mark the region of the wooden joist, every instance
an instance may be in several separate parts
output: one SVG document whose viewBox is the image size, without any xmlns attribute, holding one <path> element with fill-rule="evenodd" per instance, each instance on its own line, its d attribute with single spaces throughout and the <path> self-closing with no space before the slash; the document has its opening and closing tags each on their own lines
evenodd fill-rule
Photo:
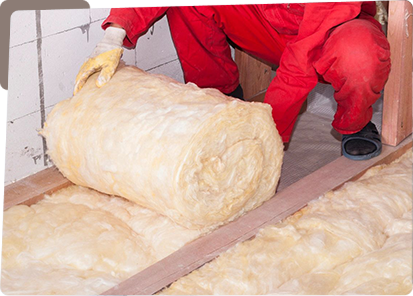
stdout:
<svg viewBox="0 0 413 296">
<path fill-rule="evenodd" d="M 386 144 L 395 146 L 412 133 L 412 41 L 412 29 L 413 17 L 412 4 L 408 1 L 389 1 L 389 8 L 387 37 L 390 44 L 392 68 L 384 90 L 383 106 L 382 141 Z"/>
<path fill-rule="evenodd" d="M 263 101 L 265 92 L 267 89 L 271 81 L 271 72 L 272 68 L 269 64 L 264 63 L 259 60 L 240 50 L 235 49 L 235 55 L 234 59 L 237 64 L 239 72 L 239 76 L 240 84 L 243 88 L 244 94 L 244 99 L 248 101 Z M 257 95 L 260 99 L 256 99 Z"/>
<path fill-rule="evenodd" d="M 412 131 L 412 52 L 412 5 L 407 1 L 391 1 L 389 7 L 389 40 L 392 45 L 392 59 L 393 69 L 386 87 L 384 95 L 383 128 L 383 140 L 390 145 L 399 145 L 395 147 L 385 146 L 381 155 L 368 161 L 355 162 L 341 157 L 276 194 L 272 199 L 253 211 L 205 236 L 193 241 L 174 253 L 104 293 L 108 295 L 153 294 L 185 275 L 200 267 L 237 243 L 251 238 L 264 226 L 278 222 L 304 207 L 312 200 L 317 198 L 326 192 L 342 186 L 345 182 L 356 179 L 372 166 L 389 163 L 396 159 L 413 146 L 411 137 L 406 138 Z M 33 204 L 43 198 L 44 194 L 50 194 L 60 189 L 68 186 L 72 183 L 63 177 L 56 168 L 50 168 L 5 187 L 4 198 L 4 206 L 5 210 L 16 204 Z M 269 83 L 270 67 L 266 65 L 261 65 L 258 60 L 254 66 L 259 82 L 256 89 L 243 85 L 247 98 L 263 91 Z M 235 58 L 251 68 L 249 57 L 239 56 Z M 249 68 L 244 70 L 240 69 L 241 74 L 250 72 Z"/>
<path fill-rule="evenodd" d="M 153 294 L 206 263 L 236 244 L 251 238 L 264 226 L 277 223 L 304 207 L 312 200 L 316 199 L 325 193 L 341 186 L 346 182 L 357 179 L 367 170 L 373 166 L 381 164 L 388 164 L 399 157 L 408 150 L 412 148 L 412 139 L 407 139 L 396 147 L 384 146 L 380 156 L 367 161 L 354 161 L 341 157 L 276 194 L 274 197 L 255 210 L 201 238 L 189 243 L 179 250 L 102 294 L 109 295 Z"/>
<path fill-rule="evenodd" d="M 304 178 L 279 192 L 271 199 L 258 208 L 246 214 L 240 218 L 220 228 L 209 234 L 189 243 L 179 250 L 102 294 L 108 295 L 153 294 L 206 263 L 212 260 L 220 254 L 236 244 L 251 238 L 264 226 L 278 222 L 306 206 L 310 201 L 318 198 L 326 192 L 338 188 L 348 181 L 357 179 L 367 170 L 373 166 L 381 164 L 388 164 L 399 157 L 408 150 L 412 148 L 412 139 L 408 138 L 396 147 L 384 146 L 381 155 L 368 161 L 354 161 L 341 157 Z M 23 204 L 30 205 L 42 199 L 44 194 L 50 194 L 73 183 L 63 177 L 56 168 L 50 168 L 10 185 L 5 187 L 4 204 L 5 209 L 17 204 Z"/>
<path fill-rule="evenodd" d="M 5 186 L 4 197 L 4 211 L 14 205 L 21 204 L 30 205 L 35 203 L 42 199 L 45 194 L 50 194 L 56 191 L 73 184 L 61 174 L 56 167 L 51 167 L 33 175 L 32 175 L 12 184 Z"/>
</svg>

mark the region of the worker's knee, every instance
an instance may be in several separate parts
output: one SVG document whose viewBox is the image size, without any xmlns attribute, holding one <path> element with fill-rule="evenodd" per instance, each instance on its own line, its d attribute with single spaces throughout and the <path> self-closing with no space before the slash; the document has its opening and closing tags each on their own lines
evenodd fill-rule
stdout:
<svg viewBox="0 0 413 296">
<path fill-rule="evenodd" d="M 356 19 L 348 22 L 336 28 L 330 35 L 326 42 L 322 51 L 323 56 L 320 60 L 327 65 L 321 65 L 327 72 L 327 67 L 334 67 L 333 71 L 341 73 L 340 76 L 357 78 L 365 81 L 377 75 L 387 77 L 390 65 L 390 51 L 388 42 L 384 34 L 379 28 L 369 21 Z"/>
</svg>

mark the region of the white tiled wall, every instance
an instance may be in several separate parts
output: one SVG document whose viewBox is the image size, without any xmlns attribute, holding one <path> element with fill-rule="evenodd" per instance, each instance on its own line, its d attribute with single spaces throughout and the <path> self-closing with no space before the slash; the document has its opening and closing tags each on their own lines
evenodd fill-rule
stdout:
<svg viewBox="0 0 413 296">
<path fill-rule="evenodd" d="M 22 117 L 33 112 L 38 111 L 40 106 L 39 93 L 38 73 L 37 52 L 36 42 L 29 42 L 14 47 L 10 49 L 9 57 L 10 61 L 9 70 L 8 97 L 9 97 L 7 117 L 8 122 L 17 120 Z"/>
<path fill-rule="evenodd" d="M 10 29 L 10 47 L 22 44 L 26 42 L 34 41 L 36 38 L 35 15 L 35 11 L 17 11 L 12 14 L 11 18 Z"/>
<path fill-rule="evenodd" d="M 101 39 L 104 33 L 100 26 L 109 13 L 110 9 L 85 9 L 83 10 L 49 10 L 40 12 L 41 36 L 39 36 L 42 47 L 38 48 L 35 11 L 18 11 L 12 14 L 11 18 L 10 39 L 8 101 L 7 119 L 5 185 L 47 168 L 51 163 L 44 164 L 44 149 L 41 136 L 37 134 L 41 126 L 41 96 L 39 91 L 43 86 L 44 113 L 48 114 L 56 103 L 71 96 L 73 89 L 75 77 L 80 67 L 90 54 L 95 46 Z M 135 65 L 151 72 L 164 74 L 183 82 L 182 71 L 170 35 L 167 21 L 165 16 L 153 26 L 146 35 L 141 37 L 138 43 L 137 50 L 125 50 L 124 54 L 122 59 L 128 64 Z M 39 75 L 39 62 L 43 73 Z"/>
<path fill-rule="evenodd" d="M 42 40 L 42 48 L 43 76 L 45 106 L 49 106 L 54 105 L 60 101 L 71 96 L 74 86 L 75 78 L 88 53 L 90 54 L 93 50 L 94 46 L 92 43 L 87 41 L 87 32 L 83 33 L 81 29 L 66 30 L 64 33 L 49 35 Z M 93 34 L 90 29 L 88 34 Z"/>
<path fill-rule="evenodd" d="M 155 23 L 155 24 L 147 33 L 146 35 L 141 37 L 138 41 L 136 49 L 137 59 L 137 65 L 144 70 L 148 70 L 152 68 L 157 64 L 163 64 L 177 58 L 176 55 L 173 44 L 168 27 L 168 23 L 166 18 L 164 18 Z"/>
<path fill-rule="evenodd" d="M 98 9 L 91 9 L 90 12 L 90 18 L 92 22 L 96 21 L 101 20 L 103 21 L 109 14 L 110 13 L 110 9 L 109 8 L 103 9 L 105 8 L 102 8 Z"/>
<path fill-rule="evenodd" d="M 175 80 L 183 82 L 183 77 L 179 60 L 175 58 L 175 60 L 163 64 L 158 67 L 153 68 L 148 70 L 149 73 L 158 74 L 162 74 L 175 79 Z"/>
<path fill-rule="evenodd" d="M 41 12 L 42 35 L 46 37 L 51 35 L 55 35 L 58 33 L 63 33 L 74 29 L 89 23 L 90 21 L 90 14 L 89 10 L 85 9 L 73 9 L 71 10 L 45 10 Z"/>
<path fill-rule="evenodd" d="M 7 125 L 6 140 L 7 145 L 6 148 L 5 173 L 5 182 L 6 184 L 17 179 L 27 176 L 37 171 L 44 169 L 42 138 L 37 134 L 37 130 L 40 126 L 41 119 L 40 116 L 40 112 L 34 112 L 13 121 L 8 121 Z"/>
</svg>

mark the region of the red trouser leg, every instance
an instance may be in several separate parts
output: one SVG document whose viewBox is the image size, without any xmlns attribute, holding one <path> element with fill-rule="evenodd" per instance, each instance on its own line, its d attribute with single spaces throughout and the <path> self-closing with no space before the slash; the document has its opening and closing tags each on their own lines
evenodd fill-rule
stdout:
<svg viewBox="0 0 413 296">
<path fill-rule="evenodd" d="M 225 93 L 231 93 L 239 84 L 239 76 L 237 66 L 232 59 L 227 37 L 243 49 L 255 55 L 271 62 L 278 62 L 284 47 L 284 42 L 257 10 L 254 6 L 243 5 L 239 6 L 222 6 L 174 7 L 169 9 L 167 13 L 171 33 L 184 73 L 185 81 L 194 83 L 201 87 L 214 87 Z"/>
<path fill-rule="evenodd" d="M 209 87 L 216 88 L 225 93 L 230 93 L 239 85 L 239 75 L 237 67 L 231 56 L 230 48 L 225 35 L 218 27 L 215 23 L 213 19 L 200 14 L 196 7 L 173 7 L 168 10 L 167 15 L 172 37 L 180 60 L 186 82 L 193 82 L 202 88 Z"/>
<path fill-rule="evenodd" d="M 384 86 L 389 74 L 390 68 L 390 53 L 389 44 L 382 31 L 375 25 L 369 21 L 361 19 L 356 19 L 347 22 L 335 29 L 330 35 L 324 45 L 319 58 L 314 65 L 318 73 L 322 75 L 323 79 L 331 84 L 335 90 L 335 95 L 334 97 L 338 104 L 336 113 L 332 125 L 339 132 L 343 134 L 351 134 L 359 131 L 372 119 L 372 106 L 380 96 L 380 93 Z"/>
</svg>

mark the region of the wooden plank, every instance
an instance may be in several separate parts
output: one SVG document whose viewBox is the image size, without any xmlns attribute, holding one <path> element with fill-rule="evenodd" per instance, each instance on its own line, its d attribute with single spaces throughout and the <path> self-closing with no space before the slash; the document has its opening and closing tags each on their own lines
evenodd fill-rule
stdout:
<svg viewBox="0 0 413 296">
<path fill-rule="evenodd" d="M 238 67 L 240 83 L 243 89 L 244 93 L 244 98 L 248 101 L 255 96 L 260 93 L 261 93 L 267 89 L 271 81 L 271 66 L 259 60 L 240 50 L 235 49 L 235 61 Z"/>
<path fill-rule="evenodd" d="M 61 174 L 56 167 L 51 167 L 21 180 L 6 186 L 4 192 L 4 211 L 14 205 L 21 204 L 30 205 L 35 203 L 42 199 L 45 194 L 50 194 L 56 191 L 73 184 Z"/>
<path fill-rule="evenodd" d="M 354 161 L 341 157 L 278 193 L 271 199 L 255 210 L 201 238 L 189 243 L 179 250 L 167 257 L 105 292 L 104 295 L 110 295 L 153 294 L 211 260 L 237 243 L 251 238 L 264 226 L 278 222 L 306 206 L 310 201 L 319 197 L 325 193 L 341 186 L 346 182 L 359 176 L 374 165 L 388 163 L 400 157 L 403 153 L 412 148 L 412 139 L 407 139 L 396 147 L 384 146 L 381 155 L 368 161 Z"/>
<path fill-rule="evenodd" d="M 389 1 L 388 30 L 387 36 L 391 49 L 391 55 L 392 67 L 389 78 L 384 89 L 383 113 L 382 134 L 382 142 L 389 145 L 396 145 L 412 133 L 412 41 L 412 4 L 407 1 Z"/>
</svg>

